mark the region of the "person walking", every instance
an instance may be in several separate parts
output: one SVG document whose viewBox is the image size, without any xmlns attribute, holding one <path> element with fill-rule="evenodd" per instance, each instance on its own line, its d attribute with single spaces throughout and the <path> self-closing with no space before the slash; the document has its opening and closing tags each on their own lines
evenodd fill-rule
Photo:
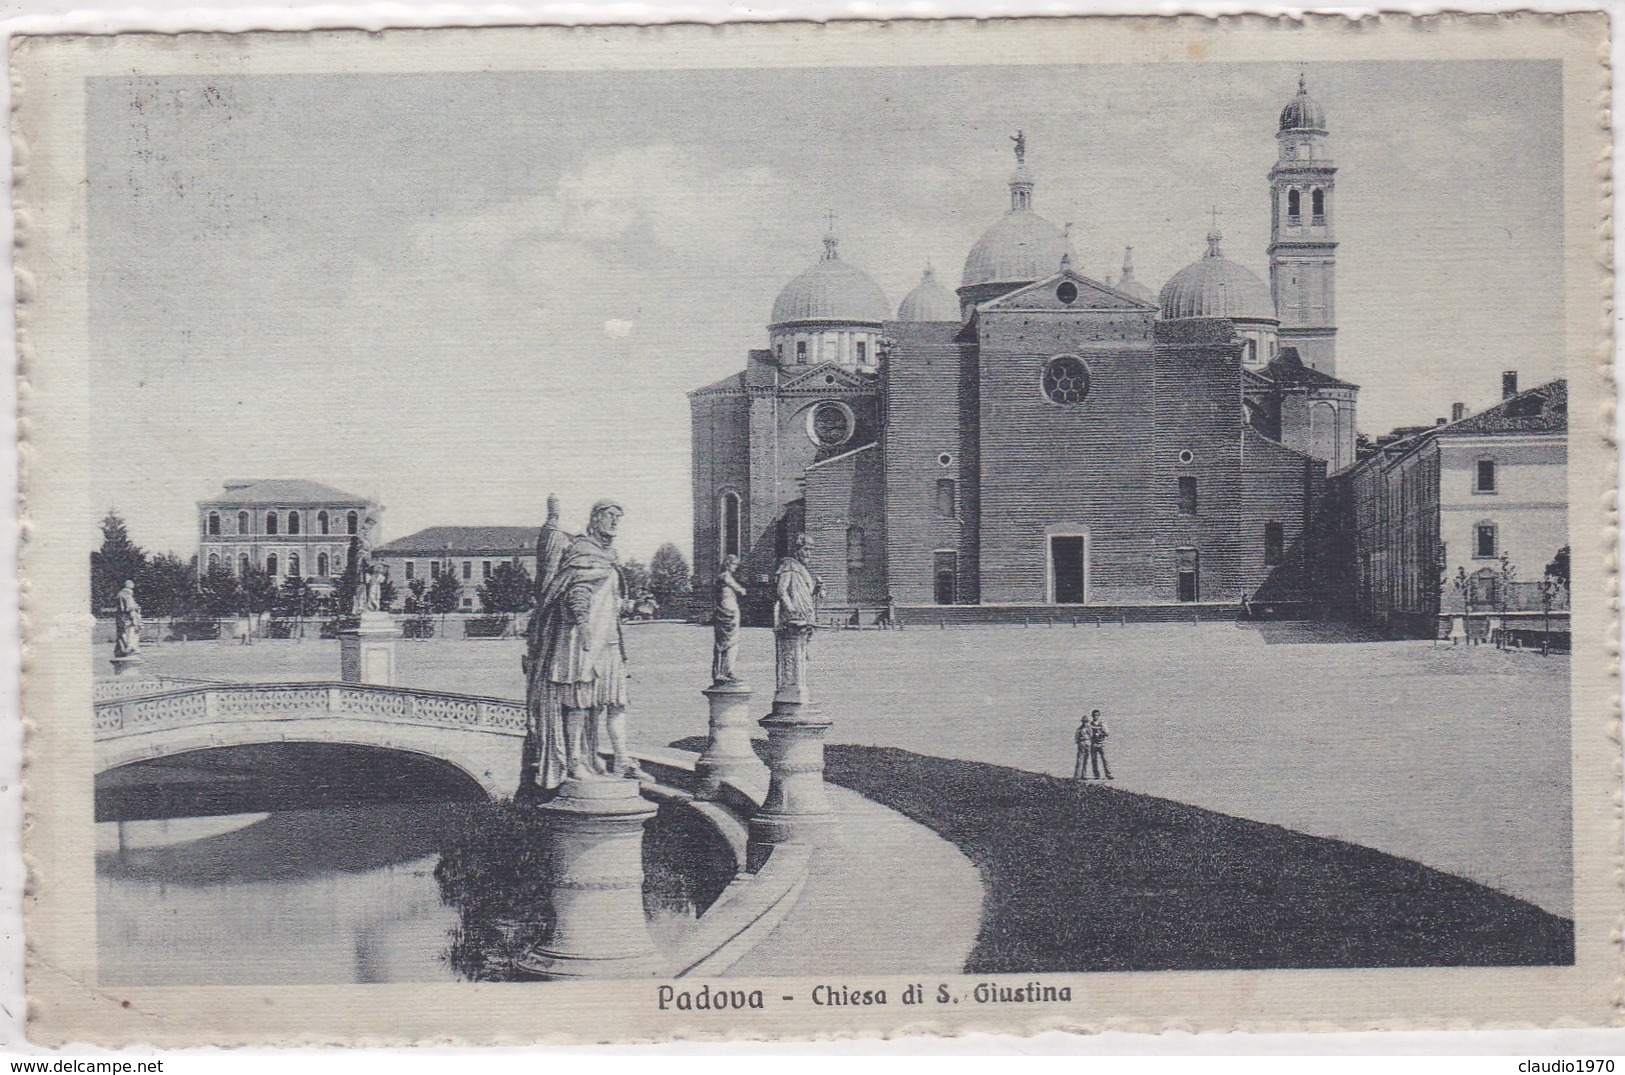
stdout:
<svg viewBox="0 0 1625 1075">
<path fill-rule="evenodd" d="M 1074 780 L 1087 780 L 1087 766 L 1092 750 L 1090 738 L 1090 725 L 1089 718 L 1086 714 L 1081 720 L 1075 732 L 1076 756 L 1074 775 Z"/>
<path fill-rule="evenodd" d="M 1100 779 L 1103 767 L 1106 780 L 1114 780 L 1104 753 L 1104 742 L 1110 733 L 1098 709 L 1093 709 L 1086 722 L 1090 764 L 1095 779 Z"/>
</svg>

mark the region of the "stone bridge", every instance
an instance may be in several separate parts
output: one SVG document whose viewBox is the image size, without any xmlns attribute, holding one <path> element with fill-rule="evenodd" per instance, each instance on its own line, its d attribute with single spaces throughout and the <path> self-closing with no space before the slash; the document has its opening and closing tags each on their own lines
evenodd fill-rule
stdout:
<svg viewBox="0 0 1625 1075">
<path fill-rule="evenodd" d="M 284 742 L 339 743 L 388 749 L 440 759 L 466 773 L 494 798 L 512 796 L 518 782 L 525 713 L 522 702 L 421 690 L 334 682 L 307 683 L 227 684 L 192 685 L 177 689 L 166 683 L 153 683 L 145 696 L 99 697 L 95 704 L 94 733 L 95 772 L 99 773 L 134 762 L 204 749 Z"/>
</svg>

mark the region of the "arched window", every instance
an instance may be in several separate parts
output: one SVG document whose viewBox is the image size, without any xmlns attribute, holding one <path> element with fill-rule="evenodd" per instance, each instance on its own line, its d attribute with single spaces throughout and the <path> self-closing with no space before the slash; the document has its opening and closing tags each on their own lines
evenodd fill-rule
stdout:
<svg viewBox="0 0 1625 1075">
<path fill-rule="evenodd" d="M 279 518 L 276 512 L 267 512 L 265 533 L 268 535 L 277 535 L 279 532 Z"/>
<path fill-rule="evenodd" d="M 327 577 L 329 573 L 329 557 L 327 553 L 319 553 L 317 559 L 317 576 L 322 577 Z"/>
<path fill-rule="evenodd" d="M 248 555 L 245 553 L 239 555 L 238 562 L 238 576 L 246 576 L 250 567 L 250 560 Z"/>
<path fill-rule="evenodd" d="M 852 526 L 847 529 L 846 539 L 847 549 L 846 555 L 848 570 L 861 569 L 865 563 L 864 530 L 860 527 Z"/>
<path fill-rule="evenodd" d="M 324 510 L 317 513 L 317 526 L 319 535 L 328 535 L 330 532 L 330 526 L 328 513 Z"/>
<path fill-rule="evenodd" d="M 288 565 L 288 576 L 291 578 L 300 578 L 300 560 L 298 554 L 290 554 Z"/>
<path fill-rule="evenodd" d="M 211 536 L 218 536 L 220 533 L 220 517 L 218 512 L 210 512 L 208 516 L 207 527 L 207 533 Z"/>
<path fill-rule="evenodd" d="M 1311 201 L 1312 223 L 1316 225 L 1323 225 L 1325 213 L 1324 190 L 1316 187 L 1312 192 Z"/>
<path fill-rule="evenodd" d="M 346 532 L 350 535 L 354 535 L 358 533 L 358 515 L 354 510 L 347 513 L 346 522 Z"/>
<path fill-rule="evenodd" d="M 249 514 L 245 511 L 240 511 L 237 516 L 237 532 L 240 534 L 248 534 L 250 529 L 249 522 Z"/>
<path fill-rule="evenodd" d="M 739 555 L 741 546 L 741 498 L 737 492 L 727 491 L 721 495 L 719 509 L 719 520 L 721 556 Z"/>
<path fill-rule="evenodd" d="M 1327 461 L 1336 469 L 1341 460 L 1337 459 L 1338 439 L 1337 409 L 1331 402 L 1319 401 L 1310 406 L 1310 427 L 1309 454 L 1315 458 Z"/>
<path fill-rule="evenodd" d="M 1301 201 L 1300 192 L 1294 188 L 1288 191 L 1288 207 L 1287 212 L 1289 223 L 1295 225 L 1299 223 L 1301 218 Z"/>
<path fill-rule="evenodd" d="M 219 558 L 217 554 L 210 553 L 208 557 L 207 566 L 209 573 L 213 573 L 217 571 L 219 567 Z"/>
<path fill-rule="evenodd" d="M 266 573 L 273 577 L 277 575 L 279 562 L 276 554 L 272 553 L 266 557 Z"/>
<path fill-rule="evenodd" d="M 298 511 L 289 511 L 287 520 L 288 526 L 287 531 L 289 535 L 299 535 L 301 528 L 301 520 Z"/>
</svg>

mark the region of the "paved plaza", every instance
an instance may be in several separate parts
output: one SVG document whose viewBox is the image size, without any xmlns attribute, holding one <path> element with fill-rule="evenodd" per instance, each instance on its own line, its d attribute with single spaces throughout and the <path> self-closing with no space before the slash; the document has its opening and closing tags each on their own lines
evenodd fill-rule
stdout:
<svg viewBox="0 0 1625 1075">
<path fill-rule="evenodd" d="M 830 742 L 896 747 L 933 757 L 964 758 L 1050 774 L 1071 774 L 1074 727 L 1087 708 L 1102 708 L 1113 732 L 1107 745 L 1116 787 L 1375 848 L 1495 887 L 1560 915 L 1570 916 L 1568 658 L 1413 642 L 1334 642 L 1325 630 L 1287 625 L 1192 625 L 1066 626 L 821 632 L 813 647 L 815 692 L 834 726 Z M 699 692 L 710 664 L 710 630 L 673 623 L 629 628 L 637 737 L 653 746 L 705 732 L 705 707 Z M 224 680 L 337 679 L 339 659 L 336 641 L 159 644 L 146 652 L 150 671 Z M 400 642 L 398 664 L 400 685 L 514 698 L 523 697 L 518 640 Z M 757 706 L 765 715 L 770 700 L 771 636 L 766 630 L 747 630 L 738 665 L 758 689 Z"/>
</svg>

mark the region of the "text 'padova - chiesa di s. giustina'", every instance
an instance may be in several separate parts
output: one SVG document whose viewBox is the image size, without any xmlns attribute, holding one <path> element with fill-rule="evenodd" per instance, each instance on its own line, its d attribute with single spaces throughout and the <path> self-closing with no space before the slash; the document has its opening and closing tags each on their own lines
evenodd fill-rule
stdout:
<svg viewBox="0 0 1625 1075">
<path fill-rule="evenodd" d="M 968 253 L 956 294 L 927 272 L 895 310 L 867 274 L 842 258 L 832 232 L 821 260 L 783 287 L 771 312 L 767 348 L 750 352 L 745 370 L 692 393 L 695 568 L 708 579 L 722 555 L 738 554 L 746 578 L 761 580 L 802 532 L 811 538 L 829 609 L 883 605 L 1146 606 L 1311 598 L 1319 545 L 1314 536 L 1327 476 L 1354 463 L 1357 386 L 1335 378 L 1335 178 L 1325 113 L 1301 83 L 1278 119 L 1278 159 L 1259 188 L 1270 212 L 1269 282 L 1227 257 L 1216 225 L 1201 257 L 1153 293 L 1134 278 L 1129 257 L 1114 284 L 1077 272 L 1068 234 L 1037 212 L 1038 167 L 1018 134 L 1007 208 Z"/>
</svg>

